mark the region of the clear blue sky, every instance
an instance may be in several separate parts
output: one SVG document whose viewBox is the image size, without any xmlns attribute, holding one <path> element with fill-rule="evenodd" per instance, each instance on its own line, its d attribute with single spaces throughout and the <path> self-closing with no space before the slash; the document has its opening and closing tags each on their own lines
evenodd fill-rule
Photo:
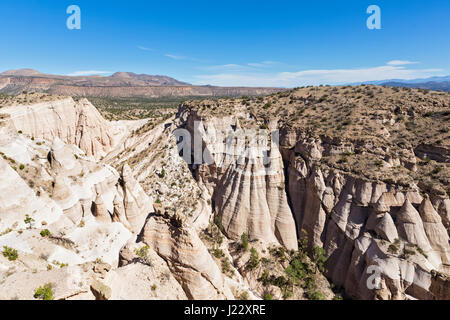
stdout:
<svg viewBox="0 0 450 320">
<path fill-rule="evenodd" d="M 223 1 L 172 1 L 34 0 L 1 0 L 0 5 L 0 71 L 22 68 L 33 68 L 45 73 L 68 74 L 108 73 L 118 71 L 168 75 L 184 81 L 199 84 L 232 85 L 263 85 L 292 86 L 308 84 L 348 82 L 392 78 L 412 78 L 450 74 L 450 0 L 372 0 L 322 1 L 318 0 L 272 1 L 257 0 Z M 377 4 L 381 9 L 382 30 L 369 30 L 366 26 L 367 6 Z M 81 30 L 68 30 L 66 8 L 74 3 L 81 8 Z"/>
</svg>

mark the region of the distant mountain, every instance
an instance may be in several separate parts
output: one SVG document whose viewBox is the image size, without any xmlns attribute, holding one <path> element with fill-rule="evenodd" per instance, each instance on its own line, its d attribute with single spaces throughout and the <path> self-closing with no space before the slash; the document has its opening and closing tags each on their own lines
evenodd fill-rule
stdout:
<svg viewBox="0 0 450 320">
<path fill-rule="evenodd" d="M 407 79 L 389 79 L 376 81 L 372 81 L 353 83 L 349 85 L 359 85 L 363 84 L 372 85 L 381 85 L 401 87 L 417 88 L 424 89 L 444 91 L 450 91 L 450 76 L 440 76 L 438 77 L 434 77 L 415 79 L 405 80 Z"/>
<path fill-rule="evenodd" d="M 132 79 L 146 82 L 150 84 L 151 83 L 158 85 L 175 86 L 180 85 L 182 86 L 187 85 L 191 85 L 188 83 L 179 81 L 173 78 L 167 76 L 157 75 L 137 74 L 130 72 L 115 72 L 111 77 L 111 78 L 120 79 Z"/>
<path fill-rule="evenodd" d="M 0 73 L 0 93 L 9 94 L 18 94 L 24 91 L 37 92 L 45 92 L 73 96 L 123 97 L 150 97 L 155 98 L 169 96 L 232 96 L 255 95 L 265 95 L 284 90 L 280 88 L 276 88 L 228 87 L 202 86 L 195 86 L 185 82 L 182 82 L 168 76 L 158 75 L 137 74 L 132 72 L 117 72 L 109 76 L 74 76 L 43 74 L 38 71 L 30 69 L 21 69 L 19 70 L 10 70 Z"/>
<path fill-rule="evenodd" d="M 446 82 L 450 81 L 450 76 L 441 76 L 439 77 L 432 77 L 426 78 L 412 79 L 408 80 L 406 79 L 389 79 L 374 81 L 370 81 L 358 83 L 359 84 L 384 85 L 382 84 L 389 83 L 394 83 L 413 84 L 417 84 L 431 82 Z"/>
<path fill-rule="evenodd" d="M 427 89 L 437 91 L 445 91 L 450 92 L 450 81 L 444 81 L 440 82 L 434 81 L 427 81 L 429 82 L 418 83 L 420 82 L 415 83 L 397 82 L 388 82 L 382 83 L 382 85 L 394 87 L 406 87 L 410 88 Z"/>
<path fill-rule="evenodd" d="M 0 73 L 0 76 L 4 75 L 5 76 L 33 76 L 42 75 L 40 72 L 32 69 L 20 69 L 18 70 L 8 70 L 2 73 Z"/>
</svg>

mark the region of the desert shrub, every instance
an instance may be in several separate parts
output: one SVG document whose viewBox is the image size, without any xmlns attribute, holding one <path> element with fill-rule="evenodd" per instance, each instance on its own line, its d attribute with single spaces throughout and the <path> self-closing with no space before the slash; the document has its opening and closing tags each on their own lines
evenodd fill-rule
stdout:
<svg viewBox="0 0 450 320">
<path fill-rule="evenodd" d="M 427 259 L 428 257 L 427 255 L 421 247 L 416 246 L 417 251 Z"/>
<path fill-rule="evenodd" d="M 256 249 L 252 247 L 250 251 L 251 254 L 250 257 L 247 267 L 249 270 L 253 270 L 257 268 L 259 264 L 259 255 Z"/>
<path fill-rule="evenodd" d="M 139 249 L 135 249 L 134 251 L 135 253 L 138 257 L 139 261 L 140 261 L 143 263 L 147 264 L 149 263 L 149 259 L 148 256 L 150 247 L 147 244 Z"/>
<path fill-rule="evenodd" d="M 270 275 L 268 270 L 265 270 L 261 276 L 258 280 L 258 281 L 262 282 L 265 286 L 269 284 L 270 284 Z"/>
<path fill-rule="evenodd" d="M 394 244 L 390 244 L 388 248 L 388 252 L 392 253 L 393 254 L 397 254 L 398 252 L 398 247 Z"/>
<path fill-rule="evenodd" d="M 24 223 L 27 224 L 29 229 L 33 228 L 32 227 L 32 225 L 35 220 L 32 218 L 27 214 L 25 220 L 24 218 Z"/>
<path fill-rule="evenodd" d="M 224 250 L 218 249 L 214 249 L 213 253 L 215 257 L 219 259 L 220 258 L 224 257 L 225 255 L 223 251 Z"/>
<path fill-rule="evenodd" d="M 263 107 L 264 110 L 265 108 L 265 110 L 270 108 L 271 107 L 271 103 L 270 102 L 266 103 Z"/>
<path fill-rule="evenodd" d="M 302 280 L 306 277 L 309 272 L 309 270 L 308 265 L 303 262 L 300 258 L 296 257 L 291 261 L 289 266 L 285 269 L 285 271 L 287 275 L 295 284 L 299 285 Z"/>
<path fill-rule="evenodd" d="M 18 257 L 18 251 L 10 247 L 6 246 L 4 246 L 3 249 L 3 256 L 7 258 L 8 258 L 9 261 L 13 261 L 17 259 Z"/>
<path fill-rule="evenodd" d="M 240 300 L 247 300 L 249 299 L 249 295 L 247 291 L 245 291 L 241 293 L 238 298 Z"/>
<path fill-rule="evenodd" d="M 244 232 L 241 236 L 241 245 L 240 243 L 241 249 L 244 249 L 242 250 L 246 251 L 248 250 L 249 240 L 248 235 L 245 233 Z"/>
<path fill-rule="evenodd" d="M 312 253 L 312 260 L 316 265 L 319 271 L 324 272 L 324 265 L 327 259 L 326 258 L 325 254 L 326 254 L 325 250 L 321 247 L 316 246 L 316 247 L 313 248 Z"/>
<path fill-rule="evenodd" d="M 45 229 L 41 231 L 40 234 L 42 237 L 46 237 L 51 235 L 51 232 L 47 229 Z"/>
<path fill-rule="evenodd" d="M 325 296 L 324 298 L 323 294 L 316 290 L 313 290 L 309 291 L 309 289 L 306 293 L 307 298 L 311 300 L 325 300 Z"/>
<path fill-rule="evenodd" d="M 35 299 L 46 300 L 53 300 L 54 298 L 54 293 L 52 288 L 52 284 L 48 283 L 41 287 L 40 287 L 35 291 L 34 296 Z"/>
<path fill-rule="evenodd" d="M 232 276 L 234 273 L 231 267 L 231 265 L 228 259 L 227 258 L 223 258 L 221 262 L 222 272 L 226 274 L 228 274 Z"/>
</svg>

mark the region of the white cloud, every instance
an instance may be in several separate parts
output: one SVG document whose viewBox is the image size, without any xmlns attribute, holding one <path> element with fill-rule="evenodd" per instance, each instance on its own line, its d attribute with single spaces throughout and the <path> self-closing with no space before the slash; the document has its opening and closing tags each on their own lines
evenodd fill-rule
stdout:
<svg viewBox="0 0 450 320">
<path fill-rule="evenodd" d="M 205 67 L 200 68 L 200 69 L 212 71 L 221 71 L 219 70 L 227 71 L 240 72 L 249 71 L 247 72 L 253 71 L 257 71 L 256 69 L 268 68 L 274 65 L 280 64 L 279 62 L 269 61 L 264 61 L 262 62 L 255 62 L 244 64 L 235 64 L 231 63 L 231 64 L 216 65 Z"/>
<path fill-rule="evenodd" d="M 252 63 L 248 63 L 248 66 L 261 68 L 270 66 L 278 64 L 280 64 L 279 62 L 273 61 L 262 61 L 264 62 Z"/>
<path fill-rule="evenodd" d="M 143 46 L 137 46 L 138 49 L 145 51 L 154 51 L 154 49 L 145 47 Z"/>
<path fill-rule="evenodd" d="M 99 75 L 110 74 L 114 72 L 108 71 L 101 71 L 93 70 L 89 70 L 87 71 L 76 71 L 70 74 L 67 74 L 67 76 L 84 76 Z"/>
<path fill-rule="evenodd" d="M 295 72 L 262 73 L 237 72 L 203 75 L 196 76 L 195 84 L 208 84 L 220 86 L 263 86 L 286 87 L 292 87 L 308 85 L 332 84 L 341 84 L 392 79 L 403 79 L 408 80 L 418 78 L 423 78 L 437 75 L 444 70 L 440 69 L 409 69 L 401 65 L 397 65 L 387 64 L 387 65 L 369 68 L 347 69 L 329 69 L 307 70 Z"/>
<path fill-rule="evenodd" d="M 175 60 L 182 60 L 187 58 L 183 56 L 181 56 L 171 54 L 165 54 L 165 56 Z"/>
<path fill-rule="evenodd" d="M 397 66 L 408 65 L 414 64 L 418 64 L 418 62 L 416 62 L 405 60 L 392 60 L 387 63 L 387 65 Z"/>
<path fill-rule="evenodd" d="M 234 71 L 244 70 L 249 68 L 245 66 L 236 64 L 226 64 L 222 65 L 215 65 L 206 67 L 202 67 L 201 69 L 215 71 L 221 70 Z"/>
</svg>

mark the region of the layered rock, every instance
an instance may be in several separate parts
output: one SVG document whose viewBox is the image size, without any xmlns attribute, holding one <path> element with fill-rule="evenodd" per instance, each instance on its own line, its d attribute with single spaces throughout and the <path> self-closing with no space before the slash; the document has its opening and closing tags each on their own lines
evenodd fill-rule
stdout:
<svg viewBox="0 0 450 320">
<path fill-rule="evenodd" d="M 294 151 L 285 150 L 285 158 L 289 160 L 289 193 L 293 209 L 300 234 L 305 233 L 311 247 L 317 246 L 324 247 L 327 253 L 328 275 L 335 285 L 344 287 L 347 293 L 356 298 L 369 299 L 377 298 L 388 299 L 404 299 L 408 295 L 418 299 L 427 299 L 440 298 L 441 293 L 434 291 L 430 274 L 431 270 L 442 270 L 447 262 L 448 236 L 439 216 L 428 198 L 422 198 L 416 185 L 404 191 L 402 187 L 380 182 L 372 182 L 330 169 L 323 169 L 310 157 L 298 157 Z M 381 277 L 381 289 L 369 287 L 367 282 L 374 270 L 379 270 Z"/>
<path fill-rule="evenodd" d="M 67 144 L 72 144 L 77 146 L 86 153 L 87 156 L 95 159 L 99 159 L 112 149 L 117 138 L 117 134 L 106 120 L 102 117 L 97 109 L 87 99 L 82 99 L 76 102 L 71 98 L 62 98 L 58 100 L 39 103 L 31 105 L 21 105 L 2 108 L 2 114 L 9 115 L 9 120 L 17 130 L 32 137 L 53 141 L 55 137 L 60 139 Z"/>
<path fill-rule="evenodd" d="M 235 299 L 230 290 L 226 285 L 223 275 L 193 228 L 186 226 L 180 227 L 172 225 L 169 221 L 161 217 L 155 216 L 149 219 L 145 226 L 143 236 L 143 241 L 151 247 L 161 257 L 166 261 L 173 274 L 181 285 L 186 294 L 189 299 L 200 299 L 204 300 L 225 299 Z"/>
<path fill-rule="evenodd" d="M 271 148 L 270 143 L 266 136 L 261 135 L 262 140 L 253 141 L 250 147 L 246 146 L 246 137 L 247 133 L 239 129 L 238 121 L 232 117 L 223 119 L 212 119 L 203 122 L 194 112 L 190 113 L 188 109 L 181 109 L 179 119 L 185 119 L 185 126 L 194 138 L 203 141 L 204 149 L 195 152 L 205 155 L 210 164 L 202 164 L 198 166 L 197 173 L 199 179 L 207 188 L 212 196 L 215 212 L 220 219 L 227 236 L 233 239 L 239 239 L 244 232 L 252 239 L 256 239 L 272 243 L 279 243 L 290 249 L 297 249 L 297 240 L 294 221 L 285 192 L 284 166 L 279 151 Z M 251 139 L 256 137 L 247 137 Z"/>
<path fill-rule="evenodd" d="M 198 181 L 206 186 L 212 195 L 213 207 L 227 236 L 237 240 L 242 233 L 248 233 L 250 237 L 270 243 L 277 242 L 291 249 L 296 248 L 297 234 L 300 241 L 306 240 L 310 248 L 324 247 L 327 258 L 327 275 L 337 287 L 342 287 L 352 297 L 362 299 L 441 299 L 443 283 L 434 281 L 431 273 L 438 270 L 444 272 L 448 267 L 448 235 L 444 225 L 447 220 L 447 197 L 441 191 L 428 195 L 429 189 L 421 189 L 406 171 L 401 171 L 401 177 L 405 177 L 405 181 L 385 177 L 384 171 L 377 172 L 372 170 L 369 176 L 378 176 L 380 179 L 371 179 L 331 165 L 329 159 L 347 154 L 386 154 L 385 160 L 377 163 L 380 167 L 391 168 L 402 166 L 411 172 L 418 172 L 413 148 L 401 149 L 394 158 L 386 155 L 390 148 L 377 145 L 367 140 L 347 141 L 343 139 L 313 136 L 301 129 L 290 129 L 285 126 L 280 131 L 280 147 L 266 144 L 264 150 L 271 160 L 263 164 L 263 156 L 250 157 L 238 136 L 244 118 L 248 126 L 263 126 L 257 116 L 242 111 L 246 107 L 236 106 L 234 116 L 214 116 L 197 113 L 206 106 L 183 105 L 178 114 L 182 127 L 187 129 L 193 138 L 200 136 L 204 159 L 198 164 L 194 164 L 193 168 Z M 277 125 L 265 118 L 264 127 L 277 131 Z M 196 158 L 195 142 L 191 142 L 192 156 Z M 376 278 L 375 286 L 370 284 Z M 219 133 L 226 132 L 225 137 Z M 228 113 L 223 110 L 217 112 Z"/>
</svg>

